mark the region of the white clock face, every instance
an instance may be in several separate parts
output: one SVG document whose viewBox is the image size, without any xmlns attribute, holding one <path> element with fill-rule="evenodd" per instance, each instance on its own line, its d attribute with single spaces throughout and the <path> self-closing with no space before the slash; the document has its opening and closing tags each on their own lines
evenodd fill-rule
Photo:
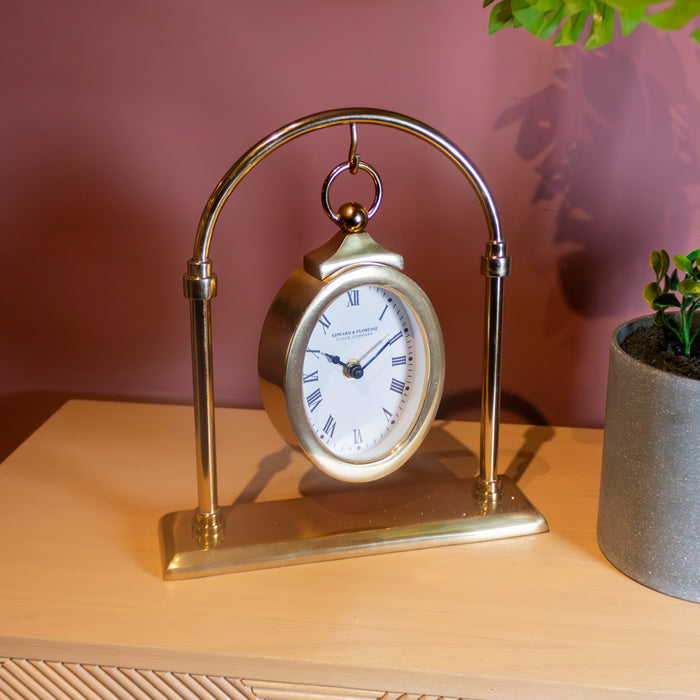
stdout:
<svg viewBox="0 0 700 700">
<path fill-rule="evenodd" d="M 359 464 L 379 459 L 391 453 L 412 429 L 423 404 L 428 376 L 427 348 L 422 328 L 415 314 L 400 294 L 388 287 L 373 285 L 360 285 L 343 292 L 326 306 L 312 329 L 305 349 L 302 367 L 301 388 L 307 420 L 318 442 L 332 454 L 343 460 Z"/>
</svg>

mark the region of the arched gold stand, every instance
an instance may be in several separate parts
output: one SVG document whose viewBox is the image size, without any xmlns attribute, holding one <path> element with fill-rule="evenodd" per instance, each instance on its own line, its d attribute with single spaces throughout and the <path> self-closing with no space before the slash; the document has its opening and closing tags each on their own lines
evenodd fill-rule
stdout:
<svg viewBox="0 0 700 700">
<path fill-rule="evenodd" d="M 455 144 L 426 124 L 397 113 L 372 109 L 341 109 L 317 113 L 284 126 L 255 145 L 234 164 L 212 193 L 200 220 L 193 255 L 184 278 L 185 295 L 190 299 L 198 495 L 198 509 L 169 513 L 162 518 L 159 526 L 165 579 L 177 579 L 373 553 L 524 535 L 547 531 L 547 523 L 511 481 L 498 475 L 497 462 L 499 423 L 503 280 L 510 268 L 493 198 L 476 168 Z M 489 235 L 481 270 L 486 279 L 485 320 L 483 347 L 480 464 L 479 477 L 443 485 L 438 499 L 432 494 L 427 519 L 424 504 L 416 501 L 415 485 L 408 499 L 415 503 L 415 511 L 406 510 L 400 519 L 383 522 L 381 496 L 365 521 L 328 517 L 328 503 L 316 514 L 308 498 L 220 507 L 217 496 L 212 350 L 211 299 L 216 295 L 216 278 L 208 255 L 216 219 L 227 200 L 244 176 L 269 154 L 299 136 L 331 126 L 350 125 L 353 130 L 362 123 L 386 126 L 412 134 L 432 145 L 453 162 L 477 194 L 485 216 Z"/>
</svg>

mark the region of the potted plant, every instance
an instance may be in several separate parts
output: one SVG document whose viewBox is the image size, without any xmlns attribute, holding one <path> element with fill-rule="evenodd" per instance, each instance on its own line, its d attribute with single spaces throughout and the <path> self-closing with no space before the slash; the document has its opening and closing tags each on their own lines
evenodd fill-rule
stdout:
<svg viewBox="0 0 700 700">
<path fill-rule="evenodd" d="M 644 295 L 655 314 L 630 321 L 617 328 L 611 340 L 598 523 L 598 540 L 602 553 L 621 571 L 650 588 L 681 598 L 700 603 L 700 276 L 700 249 L 673 258 L 676 269 L 669 275 L 670 259 L 664 250 L 652 252 L 651 263 L 656 279 L 645 287 Z M 603 0 L 484 0 L 483 7 L 490 7 L 489 33 L 521 28 L 557 46 L 576 44 L 583 38 L 585 49 L 595 49 L 612 41 L 617 23 L 626 37 L 643 21 L 661 30 L 677 30 L 694 23 L 690 37 L 700 44 L 700 4 L 695 0 Z"/>
<path fill-rule="evenodd" d="M 665 250 L 651 253 L 651 265 L 657 278 L 644 287 L 644 296 L 655 313 L 623 324 L 614 333 L 611 341 L 598 524 L 598 540 L 601 550 L 611 563 L 627 575 L 650 588 L 684 599 L 700 603 L 700 313 L 700 249 L 673 258 L 675 270 L 669 275 L 670 259 Z"/>
</svg>

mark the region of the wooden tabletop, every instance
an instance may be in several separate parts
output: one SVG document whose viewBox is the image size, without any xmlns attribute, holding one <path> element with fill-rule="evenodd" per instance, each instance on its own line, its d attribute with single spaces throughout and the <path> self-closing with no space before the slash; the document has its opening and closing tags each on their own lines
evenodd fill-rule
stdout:
<svg viewBox="0 0 700 700">
<path fill-rule="evenodd" d="M 0 465 L 0 656 L 165 670 L 457 697 L 510 698 L 700 698 L 700 605 L 671 598 L 633 582 L 610 565 L 597 548 L 595 532 L 602 435 L 598 430 L 503 425 L 499 468 L 511 477 L 549 521 L 550 532 L 521 538 L 379 555 L 164 583 L 156 527 L 162 514 L 196 506 L 193 418 L 191 407 L 71 400 Z M 329 480 L 283 444 L 261 411 L 220 409 L 216 412 L 220 503 L 276 499 L 329 488 Z M 415 466 L 402 469 L 396 479 L 426 479 L 427 463 L 444 480 L 477 472 L 478 424 L 440 421 L 434 427 Z"/>
</svg>

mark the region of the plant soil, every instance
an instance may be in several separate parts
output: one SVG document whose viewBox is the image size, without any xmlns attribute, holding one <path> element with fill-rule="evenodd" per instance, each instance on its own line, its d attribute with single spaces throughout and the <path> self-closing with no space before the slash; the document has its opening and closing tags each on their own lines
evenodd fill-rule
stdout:
<svg viewBox="0 0 700 700">
<path fill-rule="evenodd" d="M 682 345 L 674 335 L 665 328 L 656 326 L 640 327 L 624 340 L 621 345 L 622 349 L 633 357 L 647 364 L 656 368 L 693 379 L 700 380 L 700 334 L 692 346 L 690 356 L 684 356 L 682 349 Z"/>
</svg>

